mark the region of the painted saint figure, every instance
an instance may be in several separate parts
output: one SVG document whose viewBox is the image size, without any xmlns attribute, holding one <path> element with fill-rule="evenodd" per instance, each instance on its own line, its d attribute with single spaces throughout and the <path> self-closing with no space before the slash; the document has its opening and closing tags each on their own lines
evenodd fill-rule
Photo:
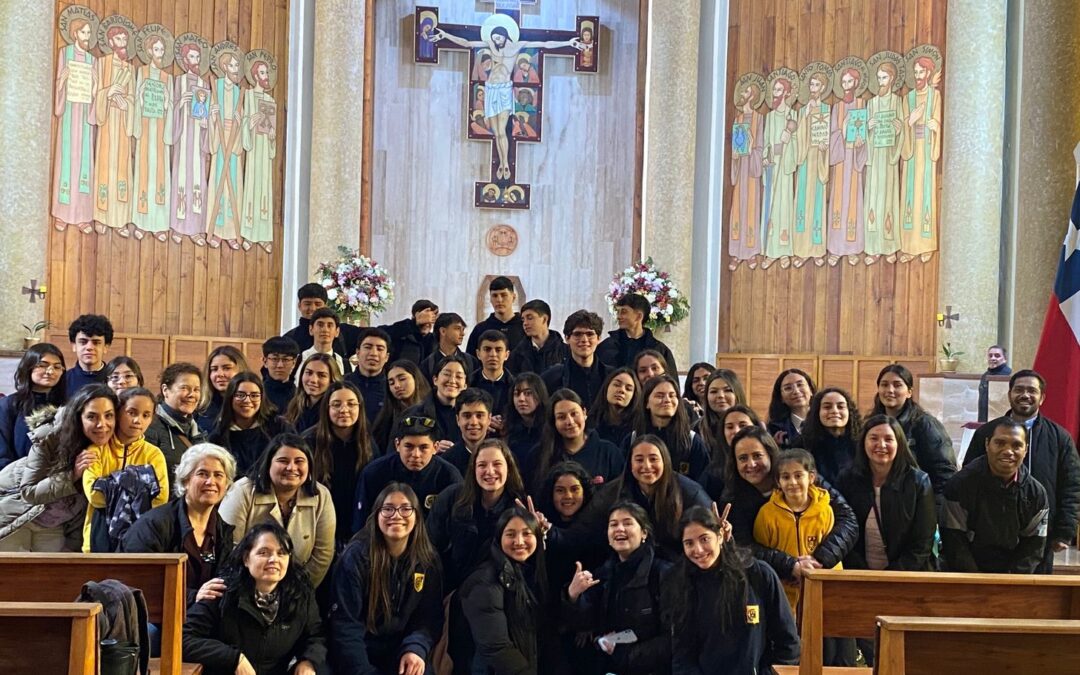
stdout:
<svg viewBox="0 0 1080 675">
<path fill-rule="evenodd" d="M 429 16 L 425 16 L 421 21 L 420 30 L 420 38 L 418 42 L 419 55 L 421 59 L 434 59 L 436 50 L 434 45 L 428 38 L 435 25 L 433 18 Z"/>
<path fill-rule="evenodd" d="M 119 236 L 129 237 L 133 200 L 132 180 L 132 157 L 135 120 L 135 102 L 136 80 L 135 68 L 131 63 L 128 45 L 134 41 L 132 26 L 122 25 L 119 20 L 105 30 L 105 43 L 101 48 L 107 53 L 96 60 L 96 68 L 98 87 L 95 97 L 93 120 L 98 129 L 95 163 L 94 218 L 99 224 L 96 229 L 103 234 L 107 228 L 114 228 Z M 138 238 L 143 235 L 136 231 Z"/>
<path fill-rule="evenodd" d="M 925 263 L 937 248 L 937 230 L 936 169 L 941 151 L 941 123 L 942 107 L 940 91 L 930 82 L 936 71 L 934 60 L 927 56 L 920 56 L 913 63 L 915 86 L 904 98 L 903 117 L 907 128 L 902 147 L 902 191 L 901 262 L 906 262 L 918 255 Z"/>
<path fill-rule="evenodd" d="M 586 22 L 581 29 L 581 40 L 583 47 L 581 51 L 580 64 L 582 68 L 589 69 L 593 67 L 594 63 L 594 33 L 591 22 Z"/>
<path fill-rule="evenodd" d="M 254 61 L 249 53 L 249 74 L 253 87 L 244 92 L 243 103 L 242 143 L 246 154 L 244 177 L 241 235 L 244 240 L 258 244 L 270 253 L 273 236 L 274 199 L 273 194 L 273 160 L 276 155 L 276 104 L 269 91 L 273 84 L 270 71 L 269 55 L 260 54 Z"/>
<path fill-rule="evenodd" d="M 169 225 L 169 194 L 171 169 L 170 150 L 173 134 L 172 129 L 173 107 L 172 96 L 172 75 L 163 70 L 171 61 L 171 44 L 167 44 L 162 34 L 156 32 L 141 37 L 143 42 L 140 57 L 145 56 L 147 63 L 138 69 L 135 105 L 136 113 L 134 131 L 136 146 L 134 179 L 136 200 L 132 221 L 138 229 L 155 234 L 162 241 L 167 241 Z"/>
<path fill-rule="evenodd" d="M 794 135 L 798 125 L 796 113 L 789 103 L 793 87 L 792 79 L 777 76 L 772 83 L 772 110 L 766 114 L 763 147 L 763 195 L 764 205 L 762 222 L 765 239 L 764 253 L 767 259 L 761 264 L 763 269 L 769 268 L 774 260 L 780 259 L 781 267 L 785 269 L 790 265 L 790 257 L 793 253 L 792 230 L 794 223 L 794 187 L 793 176 L 797 167 L 797 151 Z"/>
<path fill-rule="evenodd" d="M 823 72 L 814 72 L 807 82 L 809 98 L 799 112 L 799 126 L 797 134 L 797 156 L 798 167 L 796 178 L 795 221 L 793 239 L 794 267 L 801 267 L 807 259 L 814 259 L 816 265 L 823 266 L 826 249 L 825 231 L 827 222 L 827 185 L 829 174 L 829 142 L 830 106 L 822 101 L 829 88 L 829 77 Z"/>
<path fill-rule="evenodd" d="M 488 127 L 494 131 L 498 163 L 495 179 L 508 179 L 512 176 L 509 161 L 509 141 L 507 130 L 509 118 L 515 111 L 514 107 L 512 74 L 516 64 L 516 60 L 521 51 L 528 48 L 553 49 L 569 46 L 579 50 L 584 48 L 583 43 L 576 37 L 566 41 L 519 41 L 519 28 L 511 17 L 501 14 L 493 14 L 484 21 L 481 30 L 481 41 L 471 41 L 438 29 L 427 38 L 434 43 L 444 39 L 467 49 L 486 48 L 491 52 L 492 68 L 485 82 L 485 117 Z"/>
<path fill-rule="evenodd" d="M 867 149 L 864 118 L 851 112 L 865 110 L 865 101 L 857 95 L 862 85 L 862 75 L 857 68 L 843 68 L 840 73 L 842 98 L 832 106 L 830 141 L 830 162 L 833 166 L 830 180 L 829 223 L 827 243 L 829 265 L 834 265 L 845 255 L 851 264 L 858 264 L 858 254 L 862 252 L 864 244 L 863 178 L 867 157 Z"/>
<path fill-rule="evenodd" d="M 59 220 L 56 228 L 61 229 L 71 224 L 80 225 L 83 232 L 91 232 L 94 215 L 94 201 L 92 191 L 92 175 L 94 135 L 91 123 L 96 85 L 94 69 L 95 57 L 89 52 L 94 40 L 94 27 L 87 18 L 74 18 L 68 23 L 65 37 L 71 42 L 59 52 L 53 114 L 60 118 L 57 134 L 54 168 L 52 215 Z"/>
<path fill-rule="evenodd" d="M 867 264 L 872 264 L 882 255 L 887 256 L 887 261 L 895 263 L 895 254 L 899 247 L 900 184 L 899 159 L 904 140 L 904 128 L 901 98 L 892 92 L 898 73 L 896 65 L 889 61 L 883 61 L 877 67 L 878 93 L 868 103 L 868 151 L 866 179 L 865 251 Z"/>
<path fill-rule="evenodd" d="M 522 53 L 517 56 L 516 66 L 512 78 L 515 83 L 523 83 L 536 84 L 540 82 L 540 78 L 533 66 L 532 56 L 528 53 Z"/>
<path fill-rule="evenodd" d="M 180 37 L 179 59 L 183 74 L 175 76 L 172 95 L 174 113 L 173 130 L 173 155 L 171 227 L 174 232 L 173 239 L 179 244 L 181 235 L 190 237 L 197 246 L 205 245 L 207 197 L 206 174 L 206 154 L 209 148 L 208 111 L 209 86 L 202 74 L 203 47 L 195 41 L 184 41 L 184 36 Z"/>
<path fill-rule="evenodd" d="M 729 253 L 732 259 L 728 266 L 733 272 L 742 261 L 747 261 L 751 270 L 757 267 L 757 256 L 761 253 L 760 231 L 761 225 L 761 185 L 764 131 L 764 116 L 754 108 L 760 105 L 763 93 L 758 84 L 748 83 L 737 96 L 737 107 L 739 111 L 734 117 L 732 131 L 731 183 L 733 187 L 729 223 Z"/>
<path fill-rule="evenodd" d="M 209 113 L 209 149 L 211 153 L 207 226 L 210 247 L 220 247 L 220 240 L 226 240 L 231 248 L 240 248 L 239 239 L 241 211 L 242 145 L 241 143 L 242 93 L 240 83 L 243 77 L 241 63 L 244 55 L 233 45 L 226 45 L 216 56 L 213 66 L 219 77 L 213 80 Z"/>
</svg>

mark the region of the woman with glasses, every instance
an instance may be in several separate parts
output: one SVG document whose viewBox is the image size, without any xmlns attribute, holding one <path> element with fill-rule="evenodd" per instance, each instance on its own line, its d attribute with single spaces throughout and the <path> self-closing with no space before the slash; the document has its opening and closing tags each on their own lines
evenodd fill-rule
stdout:
<svg viewBox="0 0 1080 675">
<path fill-rule="evenodd" d="M 236 460 L 238 475 L 246 475 L 258 459 L 271 439 L 282 433 L 295 433 L 295 428 L 283 417 L 276 415 L 265 393 L 262 377 L 250 372 L 242 372 L 233 377 L 226 389 L 223 397 L 225 404 L 221 410 L 214 431 L 210 434 L 209 441 L 223 447 L 231 453 Z"/>
<path fill-rule="evenodd" d="M 114 358 L 106 365 L 104 374 L 106 383 L 118 396 L 125 389 L 144 386 L 144 378 L 140 367 L 136 361 L 128 356 L 121 355 Z"/>
<path fill-rule="evenodd" d="M 167 366 L 161 375 L 161 392 L 153 421 L 145 434 L 146 441 L 160 448 L 165 457 L 170 473 L 175 469 L 184 451 L 193 445 L 204 441 L 205 437 L 194 418 L 202 393 L 202 374 L 196 366 L 190 363 L 179 362 Z"/>
<path fill-rule="evenodd" d="M 196 601 L 218 599 L 225 589 L 220 568 L 234 547 L 234 528 L 219 515 L 219 506 L 235 477 L 236 464 L 231 454 L 222 447 L 202 442 L 185 451 L 176 470 L 174 493 L 178 498 L 149 511 L 135 522 L 121 541 L 120 551 L 126 553 L 187 553 L 187 603 L 189 607 Z"/>
<path fill-rule="evenodd" d="M 48 343 L 40 343 L 32 346 L 24 353 L 16 368 L 15 377 L 15 393 L 0 400 L 0 468 L 28 454 L 31 446 L 26 419 L 33 411 L 45 405 L 60 406 L 65 400 L 65 387 L 62 380 L 65 370 L 64 356 L 57 347 Z"/>
<path fill-rule="evenodd" d="M 443 588 L 438 557 L 427 535 L 418 498 L 409 485 L 393 482 L 386 486 L 375 499 L 376 508 L 366 522 L 362 536 L 356 537 L 345 550 L 337 564 L 333 577 L 333 607 L 330 616 L 331 663 L 337 673 L 400 673 L 404 675 L 423 675 L 430 670 L 430 658 L 443 626 Z"/>
</svg>

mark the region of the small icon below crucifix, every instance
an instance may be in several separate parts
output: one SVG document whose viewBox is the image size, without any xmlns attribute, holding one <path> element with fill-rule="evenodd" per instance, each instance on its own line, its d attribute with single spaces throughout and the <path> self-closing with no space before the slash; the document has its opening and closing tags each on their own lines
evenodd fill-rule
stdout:
<svg viewBox="0 0 1080 675">
<path fill-rule="evenodd" d="M 544 84 L 544 61 L 547 56 L 574 57 L 574 72 L 597 73 L 597 40 L 600 19 L 595 16 L 577 16 L 575 30 L 526 29 L 520 27 L 520 0 L 508 3 L 498 0 L 495 11 L 480 25 L 440 23 L 438 7 L 420 6 L 415 7 L 414 59 L 415 63 L 438 64 L 441 50 L 468 50 L 470 54 L 470 73 L 466 107 L 467 137 L 472 140 L 490 141 L 492 146 L 490 175 L 489 180 L 474 182 L 474 206 L 481 208 L 529 209 L 531 202 L 531 186 L 516 179 L 517 142 L 541 143 L 543 134 Z"/>
<path fill-rule="evenodd" d="M 37 279 L 31 279 L 29 287 L 22 287 L 22 295 L 29 295 L 29 303 L 35 304 L 38 298 L 44 299 L 47 291 L 46 285 L 39 285 Z"/>
<path fill-rule="evenodd" d="M 947 305 L 945 313 L 938 313 L 936 318 L 939 325 L 947 329 L 952 329 L 954 321 L 959 321 L 960 317 L 959 313 L 953 313 L 953 309 L 951 305 Z"/>
</svg>

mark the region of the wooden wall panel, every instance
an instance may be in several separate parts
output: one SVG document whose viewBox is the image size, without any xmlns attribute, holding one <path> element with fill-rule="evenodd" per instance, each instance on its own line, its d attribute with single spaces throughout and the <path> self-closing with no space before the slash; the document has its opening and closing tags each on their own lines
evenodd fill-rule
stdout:
<svg viewBox="0 0 1080 675">
<path fill-rule="evenodd" d="M 863 264 L 816 267 L 811 261 L 800 269 L 781 269 L 779 264 L 752 270 L 745 264 L 732 271 L 728 269 L 727 236 L 732 190 L 727 189 L 723 200 L 724 228 L 718 351 L 777 354 L 882 354 L 929 357 L 935 354 L 939 255 L 935 255 L 927 262 L 887 263 L 883 259 L 869 266 Z M 797 70 L 818 59 L 833 64 L 850 54 L 864 59 L 885 48 L 902 54 L 922 43 L 938 45 L 948 66 L 945 39 L 946 0 L 731 0 L 729 12 L 727 87 L 723 99 L 731 115 L 734 83 L 743 73 L 758 72 L 765 76 L 782 65 Z M 730 151 L 725 153 L 725 177 L 730 176 Z M 730 127 L 726 147 L 730 149 Z"/>
<path fill-rule="evenodd" d="M 248 251 L 196 246 L 191 239 L 161 242 L 149 235 L 142 240 L 120 237 L 109 227 L 104 234 L 84 234 L 74 225 L 61 232 L 49 224 L 47 318 L 57 326 L 65 326 L 77 315 L 90 312 L 108 315 L 117 331 L 132 334 L 199 335 L 262 339 L 279 333 L 284 163 L 288 72 L 288 0 L 57 0 L 57 15 L 72 3 L 87 6 L 101 18 L 117 13 L 127 16 L 139 27 L 151 23 L 163 23 L 176 36 L 189 31 L 199 33 L 213 45 L 222 40 L 232 40 L 245 52 L 261 47 L 274 55 L 278 66 L 276 83 L 271 91 L 277 105 L 277 150 L 273 165 L 274 205 L 274 245 L 270 253 L 255 245 Z M 56 30 L 54 55 L 65 44 Z M 180 71 L 175 65 L 170 70 L 175 74 Z"/>
</svg>

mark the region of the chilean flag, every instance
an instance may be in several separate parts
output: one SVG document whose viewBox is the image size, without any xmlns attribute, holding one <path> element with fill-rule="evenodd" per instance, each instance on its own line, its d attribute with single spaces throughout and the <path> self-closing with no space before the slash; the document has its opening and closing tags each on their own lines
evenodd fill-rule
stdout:
<svg viewBox="0 0 1080 675">
<path fill-rule="evenodd" d="M 1056 277 L 1033 368 L 1046 379 L 1046 399 L 1040 412 L 1067 429 L 1074 439 L 1080 438 L 1080 255 L 1077 250 L 1080 233 L 1080 184 L 1074 197 L 1069 225 L 1063 244 Z"/>
</svg>

